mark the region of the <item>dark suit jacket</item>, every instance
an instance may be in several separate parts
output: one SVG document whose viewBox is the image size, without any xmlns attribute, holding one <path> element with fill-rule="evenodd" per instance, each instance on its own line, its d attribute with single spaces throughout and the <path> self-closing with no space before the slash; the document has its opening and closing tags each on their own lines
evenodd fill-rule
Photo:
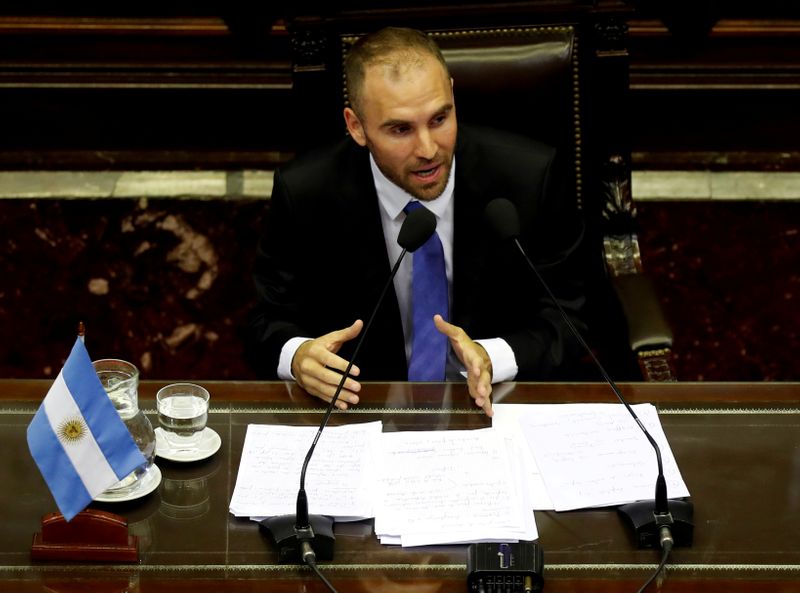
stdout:
<svg viewBox="0 0 800 593">
<path fill-rule="evenodd" d="M 453 276 L 451 322 L 463 328 L 473 339 L 500 337 L 507 341 L 516 355 L 519 380 L 552 378 L 574 354 L 573 338 L 513 244 L 501 244 L 494 238 L 484 220 L 485 204 L 497 197 L 505 197 L 517 204 L 522 228 L 522 244 L 568 312 L 575 317 L 584 300 L 574 255 L 582 230 L 573 202 L 555 183 L 554 149 L 511 134 L 460 125 L 455 153 Z M 289 338 L 299 336 L 316 337 L 348 326 L 360 317 L 366 323 L 390 274 L 392 263 L 388 259 L 367 151 L 347 138 L 333 147 L 297 159 L 276 173 L 270 209 L 256 258 L 254 274 L 258 303 L 251 323 L 259 369 L 266 376 L 275 376 L 281 348 Z M 391 285 L 355 362 L 361 369 L 360 380 L 405 380 L 408 376 L 402 328 L 394 290 Z M 355 340 L 339 351 L 348 360 Z"/>
</svg>

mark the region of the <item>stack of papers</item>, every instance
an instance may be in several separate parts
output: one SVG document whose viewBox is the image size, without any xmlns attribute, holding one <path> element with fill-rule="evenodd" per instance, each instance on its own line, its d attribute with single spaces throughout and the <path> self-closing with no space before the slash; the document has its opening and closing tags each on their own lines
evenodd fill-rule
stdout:
<svg viewBox="0 0 800 593">
<path fill-rule="evenodd" d="M 339 521 L 375 518 L 375 530 L 382 542 L 411 546 L 490 540 L 513 541 L 538 537 L 530 504 L 525 500 L 520 468 L 513 463 L 519 456 L 507 450 L 506 446 L 516 446 L 494 430 L 381 433 L 381 422 L 326 427 L 307 470 L 306 487 L 311 513 L 334 516 Z M 260 520 L 267 516 L 294 514 L 302 463 L 318 428 L 263 425 L 249 425 L 230 510 L 235 516 Z"/>
<path fill-rule="evenodd" d="M 623 406 L 616 404 L 496 405 L 492 428 L 474 430 L 382 432 L 382 422 L 326 427 L 307 470 L 306 487 L 311 513 L 332 516 L 340 521 L 374 518 L 375 532 L 383 543 L 410 546 L 487 541 L 533 540 L 538 537 L 532 510 L 566 510 L 613 505 L 653 498 L 657 471 L 654 449 Z M 261 521 L 264 517 L 294 513 L 302 463 L 318 428 L 265 425 L 249 425 L 229 512 Z M 689 496 L 653 406 L 646 403 L 633 408 L 661 449 L 669 497 Z"/>
<path fill-rule="evenodd" d="M 494 540 L 503 541 L 532 540 L 538 537 L 533 514 L 526 498 L 520 470 L 514 462 L 519 456 L 507 448 L 508 443 L 498 431 L 491 428 L 468 431 L 398 432 L 384 434 L 379 442 L 378 456 L 381 460 L 377 477 L 375 531 L 382 542 L 409 546 Z"/>
</svg>

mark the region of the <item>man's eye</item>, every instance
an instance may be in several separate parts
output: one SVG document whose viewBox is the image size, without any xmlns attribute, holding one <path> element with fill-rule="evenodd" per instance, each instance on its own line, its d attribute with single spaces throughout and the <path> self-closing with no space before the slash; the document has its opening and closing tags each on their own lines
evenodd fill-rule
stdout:
<svg viewBox="0 0 800 593">
<path fill-rule="evenodd" d="M 411 128 L 408 126 L 396 126 L 391 129 L 393 134 L 396 135 L 405 135 L 409 133 Z"/>
</svg>

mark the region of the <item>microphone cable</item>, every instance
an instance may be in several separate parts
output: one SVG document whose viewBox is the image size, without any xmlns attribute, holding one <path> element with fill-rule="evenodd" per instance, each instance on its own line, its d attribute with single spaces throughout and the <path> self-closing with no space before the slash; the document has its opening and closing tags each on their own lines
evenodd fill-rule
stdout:
<svg viewBox="0 0 800 593">
<path fill-rule="evenodd" d="M 330 583 L 324 575 L 319 569 L 316 563 L 316 556 L 308 540 L 301 542 L 302 554 L 303 560 L 323 583 L 332 593 L 338 593 L 334 586 Z"/>
<path fill-rule="evenodd" d="M 655 570 L 648 579 L 636 593 L 643 593 L 655 580 L 664 569 L 673 547 L 672 539 L 671 538 L 666 542 L 662 542 L 662 549 L 663 549 L 661 561 Z"/>
</svg>

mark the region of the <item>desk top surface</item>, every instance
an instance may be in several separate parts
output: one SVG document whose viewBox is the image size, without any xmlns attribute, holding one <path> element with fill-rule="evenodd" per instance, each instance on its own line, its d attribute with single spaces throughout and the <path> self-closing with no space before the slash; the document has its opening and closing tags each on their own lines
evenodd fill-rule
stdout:
<svg viewBox="0 0 800 593">
<path fill-rule="evenodd" d="M 91 579 L 98 590 L 121 591 L 135 584 L 149 591 L 190 589 L 200 591 L 216 589 L 250 591 L 269 580 L 271 591 L 324 590 L 306 569 L 276 564 L 277 556 L 255 523 L 228 514 L 248 423 L 318 425 L 325 406 L 286 383 L 204 382 L 213 396 L 208 424 L 221 435 L 223 446 L 211 459 L 191 464 L 176 464 L 156 458 L 164 480 L 154 493 L 136 501 L 92 506 L 127 517 L 131 532 L 140 537 L 140 564 L 133 566 L 36 564 L 29 559 L 30 542 L 42 516 L 56 508 L 26 448 L 25 429 L 50 384 L 46 381 L 0 380 L 0 449 L 8 455 L 0 471 L 4 487 L 0 491 L 0 581 L 14 581 L 16 591 L 67 590 L 78 579 Z M 800 384 L 733 384 L 675 383 L 671 384 L 627 384 L 620 387 L 632 403 L 651 401 L 658 407 L 663 426 L 695 505 L 695 541 L 691 548 L 676 548 L 662 590 L 706 590 L 710 579 L 731 591 L 750 590 L 757 581 L 761 590 L 788 591 L 800 577 L 800 542 L 796 527 L 800 519 Z M 582 590 L 636 590 L 658 561 L 657 552 L 636 549 L 630 532 L 613 508 L 560 513 L 535 512 L 545 557 L 546 590 L 568 590 L 580 581 Z M 378 544 L 369 521 L 336 525 L 336 557 L 323 568 L 341 591 L 465 591 L 465 546 L 440 546 L 406 549 Z M 491 422 L 471 404 L 463 384 L 365 384 L 361 405 L 345 413 L 334 413 L 330 424 L 383 420 L 385 430 L 485 428 Z M 505 403 L 616 402 L 607 386 L 600 384 L 511 384 L 496 386 L 496 399 Z M 144 382 L 140 385 L 140 406 L 155 424 L 154 393 L 167 382 Z"/>
</svg>

